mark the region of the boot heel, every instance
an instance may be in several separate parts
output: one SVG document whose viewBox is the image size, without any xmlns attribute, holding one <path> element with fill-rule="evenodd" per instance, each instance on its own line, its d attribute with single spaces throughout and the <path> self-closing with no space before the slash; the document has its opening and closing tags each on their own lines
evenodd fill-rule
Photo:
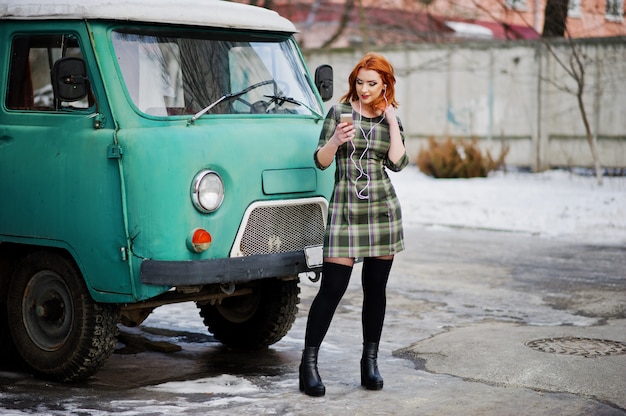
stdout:
<svg viewBox="0 0 626 416">
<path fill-rule="evenodd" d="M 363 355 L 361 361 L 361 385 L 370 390 L 381 390 L 383 387 L 383 379 L 380 374 L 378 368 L 377 363 L 378 343 L 364 343 Z"/>
<path fill-rule="evenodd" d="M 319 375 L 317 367 L 318 348 L 312 347 L 305 347 L 299 369 L 299 389 L 309 396 L 319 397 L 325 395 L 325 387 Z"/>
<path fill-rule="evenodd" d="M 364 375 L 362 373 L 361 378 L 361 386 L 365 387 L 367 390 L 371 390 L 373 391 L 378 390 L 382 390 L 384 382 L 382 378 L 376 379 L 372 378 L 368 378 Z"/>
</svg>

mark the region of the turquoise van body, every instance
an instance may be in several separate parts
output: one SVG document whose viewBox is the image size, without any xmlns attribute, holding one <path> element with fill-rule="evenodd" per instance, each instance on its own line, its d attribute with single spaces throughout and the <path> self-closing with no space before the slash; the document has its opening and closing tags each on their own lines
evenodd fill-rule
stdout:
<svg viewBox="0 0 626 416">
<path fill-rule="evenodd" d="M 41 375 L 62 380 L 78 380 L 94 374 L 112 353 L 118 321 L 131 326 L 140 324 L 154 308 L 172 302 L 195 301 L 209 330 L 223 343 L 239 347 L 264 347 L 281 339 L 292 325 L 297 311 L 299 275 L 306 273 L 319 275 L 328 196 L 332 188 L 332 171 L 317 171 L 312 158 L 323 119 L 323 101 L 333 95 L 329 68 L 321 68 L 314 82 L 293 39 L 294 25 L 271 11 L 222 1 L 174 3 L 133 0 L 120 7 L 111 2 L 65 1 L 32 8 L 19 2 L 0 5 L 0 96 L 0 195 L 0 335 L 3 344 Z M 89 347 L 96 338 L 101 346 L 95 356 Z"/>
</svg>

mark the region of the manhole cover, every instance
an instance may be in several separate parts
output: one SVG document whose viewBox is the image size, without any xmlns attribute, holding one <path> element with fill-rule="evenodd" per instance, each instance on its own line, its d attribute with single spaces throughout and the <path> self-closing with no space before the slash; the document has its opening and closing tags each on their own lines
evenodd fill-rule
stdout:
<svg viewBox="0 0 626 416">
<path fill-rule="evenodd" d="M 550 353 L 562 354 L 588 357 L 590 358 L 595 357 L 626 354 L 626 344 L 621 342 L 609 340 L 575 337 L 560 337 L 558 338 L 545 338 L 526 342 L 525 345 L 538 351 Z"/>
</svg>

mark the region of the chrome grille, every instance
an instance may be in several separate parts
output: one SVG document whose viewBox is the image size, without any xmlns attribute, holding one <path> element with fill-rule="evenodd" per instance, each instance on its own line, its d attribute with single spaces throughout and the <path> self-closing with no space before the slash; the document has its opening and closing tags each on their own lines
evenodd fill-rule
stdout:
<svg viewBox="0 0 626 416">
<path fill-rule="evenodd" d="M 258 254 L 264 254 L 281 253 L 301 250 L 307 246 L 323 244 L 325 221 L 323 207 L 319 202 L 294 205 L 260 206 L 253 209 L 250 213 L 239 246 L 241 255 L 246 256 Z"/>
</svg>

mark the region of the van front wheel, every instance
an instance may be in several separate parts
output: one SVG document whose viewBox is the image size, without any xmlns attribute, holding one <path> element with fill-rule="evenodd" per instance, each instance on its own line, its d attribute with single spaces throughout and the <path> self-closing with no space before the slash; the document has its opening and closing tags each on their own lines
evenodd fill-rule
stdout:
<svg viewBox="0 0 626 416">
<path fill-rule="evenodd" d="M 61 381 L 74 381 L 84 379 L 96 373 L 109 357 L 113 351 L 116 341 L 118 315 L 117 308 L 111 305 L 99 304 L 93 301 L 77 268 L 73 262 L 62 255 L 45 251 L 28 254 L 20 263 L 10 283 L 7 298 L 8 322 L 14 345 L 26 364 L 41 376 Z"/>
<path fill-rule="evenodd" d="M 252 282 L 245 286 L 253 289 L 251 294 L 223 299 L 220 304 L 197 304 L 204 323 L 215 338 L 225 345 L 239 349 L 257 349 L 266 347 L 277 342 L 285 336 L 295 320 L 298 311 L 299 295 L 299 278 L 290 280 L 266 279 Z"/>
</svg>

